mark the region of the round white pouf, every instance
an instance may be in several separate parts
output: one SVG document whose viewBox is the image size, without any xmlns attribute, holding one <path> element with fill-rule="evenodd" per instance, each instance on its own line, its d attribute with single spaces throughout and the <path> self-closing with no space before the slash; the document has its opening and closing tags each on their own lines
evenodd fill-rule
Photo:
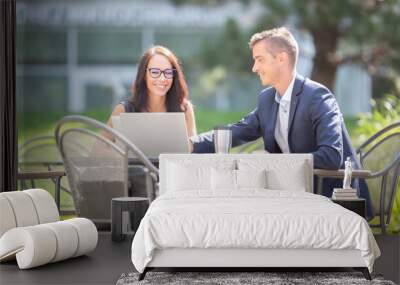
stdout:
<svg viewBox="0 0 400 285">
<path fill-rule="evenodd" d="M 98 233 L 96 228 L 93 222 L 88 219 L 84 218 L 72 218 L 74 219 L 65 220 L 64 222 L 68 223 L 75 228 L 78 234 L 78 248 L 74 256 L 74 257 L 82 255 L 87 253 L 95 249 L 97 245 L 98 239 Z"/>
<path fill-rule="evenodd" d="M 39 225 L 34 226 L 15 228 L 8 231 L 0 238 L 0 258 L 8 257 L 7 259 L 16 254 L 17 263 L 20 269 L 26 269 L 42 265 L 51 262 L 56 252 L 57 246 L 57 241 L 55 235 L 49 228 L 43 227 Z"/>
<path fill-rule="evenodd" d="M 82 255 L 94 250 L 97 244 L 98 236 L 97 230 L 93 223 L 89 220 L 84 218 L 75 218 L 70 220 L 32 226 L 15 228 L 8 231 L 0 238 L 0 260 L 7 260 L 16 255 L 17 262 L 20 269 L 26 269 L 42 265 L 47 263 L 54 262 Z"/>
</svg>

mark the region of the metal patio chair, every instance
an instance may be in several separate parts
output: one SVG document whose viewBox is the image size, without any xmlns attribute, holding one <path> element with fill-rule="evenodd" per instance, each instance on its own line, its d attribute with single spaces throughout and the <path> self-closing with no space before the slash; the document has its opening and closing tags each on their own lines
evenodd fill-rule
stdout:
<svg viewBox="0 0 400 285">
<path fill-rule="evenodd" d="M 54 137 L 49 135 L 39 135 L 31 138 L 23 142 L 18 148 L 18 170 L 23 172 L 34 171 L 60 171 L 64 170 L 61 155 L 57 147 Z M 30 180 L 30 185 L 26 185 L 26 181 L 21 180 L 21 189 L 27 189 L 27 187 L 34 188 L 36 187 L 34 180 Z M 62 190 L 70 192 L 67 186 L 63 184 Z"/>
<path fill-rule="evenodd" d="M 390 222 L 394 203 L 396 196 L 396 192 L 400 190 L 399 176 L 400 172 L 400 122 L 396 122 L 379 131 L 368 139 L 361 145 L 356 150 L 359 160 L 363 169 L 370 170 L 372 174 L 366 180 L 371 197 L 372 204 L 374 209 L 375 217 L 380 217 L 378 222 L 374 219 L 370 221 L 370 227 L 379 227 L 385 233 Z"/>
<path fill-rule="evenodd" d="M 56 141 L 64 163 L 76 210 L 77 216 L 91 219 L 98 228 L 108 228 L 111 222 L 111 198 L 128 196 L 128 166 L 132 160 L 141 165 L 146 174 L 146 188 L 147 196 L 150 203 L 154 198 L 157 190 L 158 170 L 138 148 L 117 131 L 94 119 L 78 115 L 71 115 L 61 119 L 56 126 L 55 135 Z M 114 142 L 104 136 L 106 132 L 114 138 Z"/>
<path fill-rule="evenodd" d="M 36 179 L 18 179 L 19 183 L 19 188 L 20 190 L 39 187 L 49 189 L 53 189 L 43 182 L 38 183 L 36 180 L 44 180 L 37 177 L 48 177 L 47 180 L 51 180 L 52 184 L 54 184 L 55 188 L 65 193 L 70 196 L 71 192 L 69 188 L 68 181 L 54 174 L 64 172 L 64 167 L 60 152 L 59 151 L 54 136 L 46 135 L 38 135 L 26 140 L 18 146 L 18 176 L 25 177 L 36 177 Z M 65 209 L 59 211 L 63 214 L 69 214 L 74 213 L 74 209 L 70 207 L 64 208 Z M 59 191 L 53 195 L 59 197 L 60 193 Z"/>
</svg>

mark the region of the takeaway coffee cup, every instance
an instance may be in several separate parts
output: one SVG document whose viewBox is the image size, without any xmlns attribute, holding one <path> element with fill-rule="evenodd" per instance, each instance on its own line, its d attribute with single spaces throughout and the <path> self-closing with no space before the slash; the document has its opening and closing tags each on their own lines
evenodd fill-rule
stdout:
<svg viewBox="0 0 400 285">
<path fill-rule="evenodd" d="M 218 126 L 214 128 L 214 141 L 215 153 L 226 154 L 228 154 L 231 147 L 232 139 L 232 133 L 230 128 L 226 126 Z"/>
</svg>

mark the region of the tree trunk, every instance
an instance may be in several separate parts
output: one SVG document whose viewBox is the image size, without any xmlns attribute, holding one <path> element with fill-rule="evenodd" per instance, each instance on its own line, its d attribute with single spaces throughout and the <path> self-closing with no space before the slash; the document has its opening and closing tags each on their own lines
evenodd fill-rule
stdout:
<svg viewBox="0 0 400 285">
<path fill-rule="evenodd" d="M 314 40 L 315 50 L 315 54 L 313 68 L 311 78 L 316 81 L 326 86 L 333 92 L 335 77 L 337 69 L 337 65 L 334 59 L 336 52 L 339 35 L 336 29 L 332 28 L 333 29 L 327 29 L 317 30 L 311 31 Z"/>
</svg>

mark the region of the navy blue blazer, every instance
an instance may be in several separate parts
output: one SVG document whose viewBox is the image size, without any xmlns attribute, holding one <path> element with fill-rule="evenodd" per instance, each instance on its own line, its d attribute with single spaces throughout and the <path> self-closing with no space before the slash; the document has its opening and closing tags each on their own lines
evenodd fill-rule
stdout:
<svg viewBox="0 0 400 285">
<path fill-rule="evenodd" d="M 288 134 L 288 145 L 291 153 L 313 153 L 314 168 L 327 169 L 338 169 L 344 167 L 344 162 L 348 156 L 355 162 L 355 170 L 360 168 L 346 128 L 344 124 L 342 115 L 334 95 L 324 86 L 307 78 L 297 75 L 293 87 L 289 117 Z M 276 88 L 270 87 L 263 90 L 259 95 L 257 108 L 250 113 L 239 122 L 229 125 L 232 131 L 232 146 L 237 146 L 263 137 L 265 150 L 271 153 L 282 153 L 275 139 L 275 126 L 279 105 L 275 100 Z M 214 147 L 212 133 L 206 133 L 194 138 L 193 153 L 214 153 Z M 330 197 L 334 187 L 342 187 L 342 179 L 324 179 L 324 195 Z M 365 182 L 360 182 L 360 196 L 367 199 L 367 216 L 371 218 L 372 210 L 368 190 Z M 353 187 L 359 187 L 353 183 Z"/>
</svg>

